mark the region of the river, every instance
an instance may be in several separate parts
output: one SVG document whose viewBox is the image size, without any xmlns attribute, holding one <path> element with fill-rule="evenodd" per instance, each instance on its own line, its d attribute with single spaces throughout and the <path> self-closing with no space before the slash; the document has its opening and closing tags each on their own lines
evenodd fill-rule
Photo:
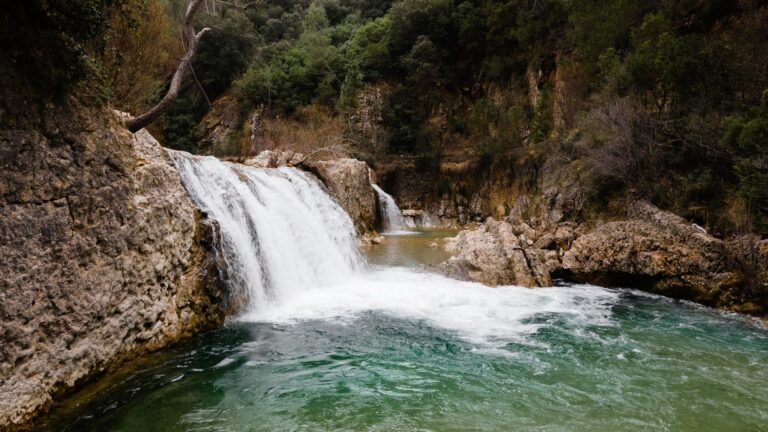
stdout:
<svg viewBox="0 0 768 432">
<path fill-rule="evenodd" d="M 565 284 L 551 288 L 491 287 L 444 278 L 424 267 L 446 258 L 429 243 L 451 232 L 426 230 L 392 236 L 362 256 L 351 250 L 352 223 L 324 195 L 314 179 L 288 169 L 265 171 L 239 169 L 208 159 L 176 155 L 185 183 L 196 201 L 221 222 L 228 263 L 235 271 L 234 283 L 246 284 L 247 308 L 219 330 L 199 335 L 181 345 L 137 361 L 73 397 L 47 419 L 46 428 L 67 431 L 517 431 L 765 431 L 768 418 L 768 332 L 748 318 L 632 290 Z M 272 212 L 268 224 L 254 216 L 266 209 Z M 288 240 L 299 242 L 300 249 L 284 243 Z"/>
</svg>

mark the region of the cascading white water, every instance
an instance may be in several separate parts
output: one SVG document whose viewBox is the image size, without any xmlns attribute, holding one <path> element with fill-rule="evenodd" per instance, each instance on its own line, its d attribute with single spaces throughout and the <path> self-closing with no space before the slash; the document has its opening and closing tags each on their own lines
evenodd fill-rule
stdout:
<svg viewBox="0 0 768 432">
<path fill-rule="evenodd" d="M 384 191 L 376 184 L 372 184 L 372 186 L 377 193 L 380 206 L 380 217 L 382 221 L 382 225 L 385 234 L 390 233 L 402 233 L 405 228 L 414 226 L 413 223 L 409 224 L 403 216 L 393 197 Z"/>
<path fill-rule="evenodd" d="M 262 310 L 267 303 L 292 297 L 297 293 L 313 287 L 324 286 L 340 282 L 354 274 L 362 265 L 363 261 L 356 244 L 354 225 L 349 216 L 312 175 L 294 168 L 255 168 L 224 162 L 212 157 L 201 157 L 182 152 L 168 150 L 169 154 L 175 164 L 184 184 L 195 204 L 219 223 L 221 231 L 221 251 L 226 262 L 230 294 L 249 311 Z"/>
</svg>

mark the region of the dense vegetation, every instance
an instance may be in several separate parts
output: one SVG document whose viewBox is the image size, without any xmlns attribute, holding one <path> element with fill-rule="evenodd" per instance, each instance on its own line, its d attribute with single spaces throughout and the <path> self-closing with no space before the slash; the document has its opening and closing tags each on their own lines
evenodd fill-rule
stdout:
<svg viewBox="0 0 768 432">
<path fill-rule="evenodd" d="M 196 25 L 210 27 L 194 62 L 194 75 L 160 126 L 165 145 L 199 151 L 200 123 L 221 95 L 235 101 L 243 131 L 234 136 L 236 151 L 249 148 L 247 120 L 256 113 L 278 133 L 312 123 L 317 134 L 335 134 L 353 153 L 373 161 L 404 153 L 438 161 L 469 154 L 488 163 L 524 167 L 517 175 L 549 175 L 561 183 L 578 182 L 591 202 L 599 204 L 628 194 L 647 198 L 721 232 L 768 230 L 768 8 L 763 0 L 600 0 L 587 2 L 568 0 L 271 0 L 258 3 L 208 0 Z M 60 86 L 96 67 L 115 106 L 137 111 L 156 101 L 181 50 L 177 29 L 187 0 L 71 0 L 64 2 L 29 1 L 22 16 L 36 29 L 41 19 L 50 33 L 33 32 L 55 42 L 57 56 L 32 58 L 28 64 L 57 71 L 49 80 Z M 377 134 L 361 133 L 362 113 L 378 103 Z M 3 39 L 10 37 L 21 53 L 29 42 L 22 34 L 8 35 L 10 24 L 5 22 Z M 73 24 L 63 10 L 78 10 L 77 26 Z"/>
</svg>

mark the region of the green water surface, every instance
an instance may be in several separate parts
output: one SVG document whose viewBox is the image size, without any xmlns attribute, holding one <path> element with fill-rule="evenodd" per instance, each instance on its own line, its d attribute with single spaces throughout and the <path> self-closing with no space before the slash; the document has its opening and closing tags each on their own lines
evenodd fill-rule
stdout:
<svg viewBox="0 0 768 432">
<path fill-rule="evenodd" d="M 573 287 L 575 294 L 566 300 L 574 311 L 530 313 L 519 323 L 535 330 L 517 334 L 495 331 L 485 342 L 464 336 L 461 327 L 439 326 L 426 315 L 414 318 L 382 310 L 359 311 L 342 319 L 308 319 L 285 323 L 235 322 L 136 364 L 49 418 L 47 428 L 68 431 L 612 431 L 768 431 L 768 332 L 746 318 L 628 290 L 606 290 L 596 287 Z M 578 310 L 589 290 L 605 291 L 603 319 L 579 318 Z M 486 314 L 504 314 L 504 307 L 489 308 Z M 568 295 L 568 288 L 559 288 L 556 296 Z"/>
</svg>

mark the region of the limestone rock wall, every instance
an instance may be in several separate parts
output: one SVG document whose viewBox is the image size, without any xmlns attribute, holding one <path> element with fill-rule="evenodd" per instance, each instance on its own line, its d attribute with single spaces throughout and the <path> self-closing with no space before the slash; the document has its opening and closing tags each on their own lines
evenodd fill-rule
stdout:
<svg viewBox="0 0 768 432">
<path fill-rule="evenodd" d="M 316 175 L 336 198 L 344 209 L 351 217 L 354 222 L 358 235 L 362 235 L 375 230 L 375 224 L 378 212 L 375 192 L 371 186 L 369 174 L 370 169 L 364 161 L 346 158 L 319 161 L 306 161 L 301 166 Z"/>
<path fill-rule="evenodd" d="M 201 220 L 159 144 L 146 132 L 131 134 L 121 125 L 116 115 L 103 109 L 86 109 L 70 101 L 66 106 L 46 107 L 36 117 L 0 129 L 0 328 L 0 431 L 25 421 L 76 385 L 128 358 L 163 347 L 193 333 L 220 324 L 224 318 L 215 263 L 210 252 L 216 233 L 215 225 Z"/>
</svg>

